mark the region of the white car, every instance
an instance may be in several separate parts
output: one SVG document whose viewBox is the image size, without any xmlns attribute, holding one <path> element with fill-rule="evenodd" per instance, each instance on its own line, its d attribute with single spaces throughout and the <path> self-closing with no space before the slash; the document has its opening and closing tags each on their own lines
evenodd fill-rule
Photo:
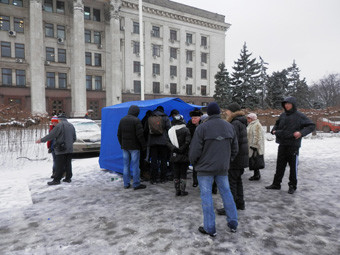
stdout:
<svg viewBox="0 0 340 255">
<path fill-rule="evenodd" d="M 68 119 L 68 122 L 72 124 L 75 128 L 77 139 L 75 143 L 73 145 L 73 153 L 79 153 L 96 152 L 100 152 L 101 140 L 101 130 L 97 123 L 94 121 L 90 119 Z"/>
</svg>

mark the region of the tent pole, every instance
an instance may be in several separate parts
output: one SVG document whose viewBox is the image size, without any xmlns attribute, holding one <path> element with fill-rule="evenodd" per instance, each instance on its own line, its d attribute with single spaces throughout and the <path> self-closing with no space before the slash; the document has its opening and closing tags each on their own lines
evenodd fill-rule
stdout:
<svg viewBox="0 0 340 255">
<path fill-rule="evenodd" d="M 139 0 L 139 28 L 140 46 L 140 62 L 141 80 L 141 100 L 144 101 L 144 62 L 144 44 L 143 33 L 144 33 L 143 29 L 143 25 L 142 8 L 143 10 L 142 4 L 142 0 Z"/>
</svg>

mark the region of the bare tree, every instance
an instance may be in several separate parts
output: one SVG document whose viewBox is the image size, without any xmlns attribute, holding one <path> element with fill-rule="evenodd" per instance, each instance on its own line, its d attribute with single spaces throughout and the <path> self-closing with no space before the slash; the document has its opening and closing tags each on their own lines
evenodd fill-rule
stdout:
<svg viewBox="0 0 340 255">
<path fill-rule="evenodd" d="M 314 104 L 319 104 L 323 107 L 325 107 L 340 106 L 340 74 L 331 74 L 329 75 L 324 77 L 317 82 L 313 84 L 311 89 L 312 89 L 314 97 Z"/>
</svg>

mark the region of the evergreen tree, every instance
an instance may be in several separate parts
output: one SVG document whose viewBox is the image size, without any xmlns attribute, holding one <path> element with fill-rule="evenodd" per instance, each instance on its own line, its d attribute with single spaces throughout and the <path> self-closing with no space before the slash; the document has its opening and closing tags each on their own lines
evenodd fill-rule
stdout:
<svg viewBox="0 0 340 255">
<path fill-rule="evenodd" d="M 260 55 L 260 71 L 259 82 L 260 100 L 261 108 L 264 109 L 268 106 L 267 105 L 265 101 L 267 91 L 268 75 L 266 71 L 269 68 L 265 66 L 269 64 L 265 62 L 264 61 Z"/>
<path fill-rule="evenodd" d="M 232 80 L 233 89 L 232 100 L 237 103 L 243 108 L 253 108 L 257 107 L 260 101 L 260 93 L 259 89 L 260 85 L 259 83 L 260 65 L 256 62 L 256 58 L 250 59 L 252 53 L 248 54 L 246 43 L 245 42 L 241 51 L 240 57 L 235 63 L 234 61 L 235 66 L 233 67 Z"/>
<path fill-rule="evenodd" d="M 288 95 L 286 93 L 288 85 L 287 73 L 288 73 L 286 69 L 285 69 L 280 72 L 275 72 L 269 77 L 267 85 L 267 94 L 266 101 L 267 105 L 271 108 L 277 109 L 281 109 L 282 107 L 281 103 L 284 97 Z"/>
<path fill-rule="evenodd" d="M 225 65 L 223 62 L 218 65 L 219 70 L 215 76 L 215 93 L 213 96 L 216 102 L 221 108 L 225 108 L 230 102 L 231 98 L 231 94 L 230 79 L 228 71 L 225 69 Z"/>
</svg>

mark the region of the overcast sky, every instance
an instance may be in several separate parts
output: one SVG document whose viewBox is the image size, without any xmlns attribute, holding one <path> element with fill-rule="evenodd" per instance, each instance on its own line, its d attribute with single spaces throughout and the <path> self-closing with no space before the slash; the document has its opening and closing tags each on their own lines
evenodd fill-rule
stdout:
<svg viewBox="0 0 340 255">
<path fill-rule="evenodd" d="M 311 85 L 313 81 L 316 81 L 331 73 L 340 73 L 340 0 L 174 0 L 174 1 L 224 15 L 226 23 L 232 24 L 226 34 L 226 65 L 230 73 L 231 67 L 238 58 L 244 42 L 247 43 L 248 51 L 253 54 L 252 57 L 258 58 L 260 55 L 268 64 L 268 73 L 270 74 L 275 71 L 279 71 L 290 66 L 295 58 L 296 63 L 301 70 L 300 75 L 306 78 L 308 84 Z"/>
</svg>

